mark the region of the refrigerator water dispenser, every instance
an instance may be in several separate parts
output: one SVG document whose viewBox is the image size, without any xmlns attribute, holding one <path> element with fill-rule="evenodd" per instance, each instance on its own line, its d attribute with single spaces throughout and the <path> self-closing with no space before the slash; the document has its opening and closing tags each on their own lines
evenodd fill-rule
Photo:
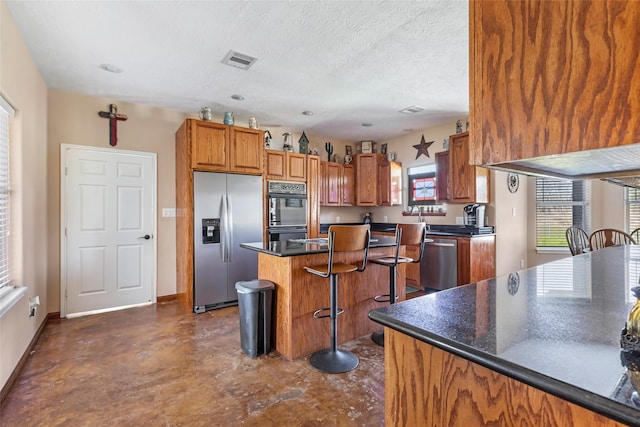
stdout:
<svg viewBox="0 0 640 427">
<path fill-rule="evenodd" d="M 220 243 L 220 218 L 202 218 L 202 243 L 207 244 Z"/>
</svg>

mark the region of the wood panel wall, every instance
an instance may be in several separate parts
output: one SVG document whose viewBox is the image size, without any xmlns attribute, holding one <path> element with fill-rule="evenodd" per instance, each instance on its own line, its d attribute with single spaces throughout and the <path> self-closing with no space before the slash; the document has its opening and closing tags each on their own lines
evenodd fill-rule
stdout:
<svg viewBox="0 0 640 427">
<path fill-rule="evenodd" d="M 568 427 L 579 426 L 619 426 L 623 425 L 596 413 L 452 354 L 385 327 L 385 423 L 386 427 L 399 426 L 541 426 L 549 427 L 560 426 Z"/>
</svg>

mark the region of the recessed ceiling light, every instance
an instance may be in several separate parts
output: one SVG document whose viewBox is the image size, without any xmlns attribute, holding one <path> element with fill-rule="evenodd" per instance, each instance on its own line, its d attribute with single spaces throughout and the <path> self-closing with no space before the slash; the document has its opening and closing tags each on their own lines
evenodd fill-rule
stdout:
<svg viewBox="0 0 640 427">
<path fill-rule="evenodd" d="M 231 97 L 232 99 L 237 100 L 244 100 L 244 96 L 237 94 L 233 94 Z"/>
<path fill-rule="evenodd" d="M 115 73 L 121 73 L 123 70 L 120 68 L 112 64 L 102 64 L 101 63 L 100 68 L 108 72 Z"/>
<path fill-rule="evenodd" d="M 420 112 L 425 110 L 425 108 L 420 106 L 416 106 L 414 105 L 401 110 L 399 112 L 406 114 L 412 114 Z"/>
<path fill-rule="evenodd" d="M 372 123 L 368 123 L 364 122 L 366 123 L 362 123 L 362 126 L 365 127 L 370 127 L 374 125 Z"/>
<path fill-rule="evenodd" d="M 308 116 L 310 116 L 314 114 L 312 111 L 306 110 L 307 111 L 303 111 L 302 114 Z"/>
</svg>

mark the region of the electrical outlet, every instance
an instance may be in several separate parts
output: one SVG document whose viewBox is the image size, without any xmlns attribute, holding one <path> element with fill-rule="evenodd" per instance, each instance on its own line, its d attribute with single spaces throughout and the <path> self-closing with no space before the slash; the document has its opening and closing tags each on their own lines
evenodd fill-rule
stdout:
<svg viewBox="0 0 640 427">
<path fill-rule="evenodd" d="M 525 264 L 524 259 L 521 259 L 520 263 L 520 267 L 523 268 L 525 267 Z"/>
<path fill-rule="evenodd" d="M 458 225 L 462 225 L 464 224 L 463 219 L 463 217 L 457 216 L 456 219 L 456 224 Z"/>
<path fill-rule="evenodd" d="M 388 220 L 388 218 L 385 214 L 385 216 L 383 216 L 383 221 L 386 223 Z"/>
<path fill-rule="evenodd" d="M 516 209 L 514 206 L 512 209 L 512 216 L 515 217 L 516 215 Z"/>
<path fill-rule="evenodd" d="M 340 216 L 336 216 L 336 223 L 339 223 L 340 221 Z"/>
</svg>

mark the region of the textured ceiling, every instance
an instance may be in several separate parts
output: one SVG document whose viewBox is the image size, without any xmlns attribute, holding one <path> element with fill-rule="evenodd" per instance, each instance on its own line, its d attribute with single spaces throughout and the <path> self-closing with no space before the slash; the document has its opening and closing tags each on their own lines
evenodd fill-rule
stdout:
<svg viewBox="0 0 640 427">
<path fill-rule="evenodd" d="M 255 116 L 263 129 L 283 126 L 293 130 L 342 139 L 354 140 L 369 139 L 380 140 L 467 116 L 469 109 L 468 72 L 468 2 L 461 0 L 427 0 L 421 1 L 286 1 L 7 1 L 10 10 L 46 83 L 49 88 L 195 113 L 204 105 L 212 107 L 215 121 L 221 121 L 224 111 L 233 111 L 238 123 L 246 124 L 249 116 Z M 230 50 L 255 57 L 258 61 L 247 71 L 220 63 Z M 413 105 L 424 107 L 424 111 L 409 116 L 398 111 Z M 99 67 L 106 63 L 122 68 L 122 74 L 108 73 Z M 231 99 L 232 93 L 244 95 L 244 102 Z M 301 115 L 304 110 L 313 111 L 313 116 Z M 372 123 L 371 127 L 360 126 L 365 122 Z"/>
</svg>

